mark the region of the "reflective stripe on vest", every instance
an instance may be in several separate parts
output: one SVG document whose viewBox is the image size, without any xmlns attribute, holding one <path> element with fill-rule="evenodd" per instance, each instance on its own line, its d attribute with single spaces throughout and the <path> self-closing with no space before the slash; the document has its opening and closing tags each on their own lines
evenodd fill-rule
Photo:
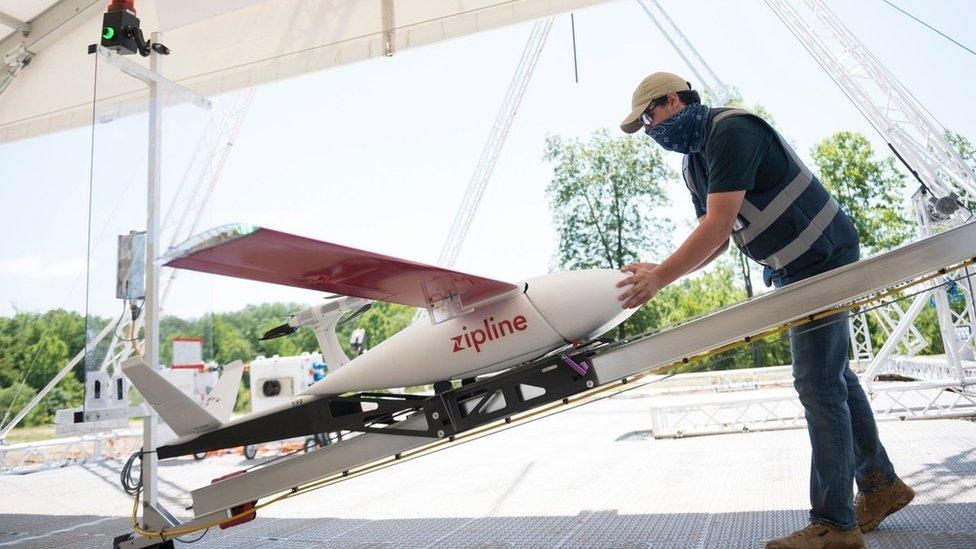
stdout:
<svg viewBox="0 0 976 549">
<path fill-rule="evenodd" d="M 737 217 L 732 236 L 736 244 L 744 251 L 746 246 L 783 216 L 814 180 L 814 176 L 778 132 L 773 131 L 783 149 L 799 170 L 793 180 L 784 186 L 762 210 L 745 197 L 740 207 L 739 216 L 749 222 L 745 227 Z M 758 262 L 778 271 L 807 252 L 823 233 L 839 211 L 839 206 L 833 198 L 828 195 L 828 200 L 799 235 L 784 246 L 763 258 L 752 258 Z M 709 133 L 713 131 L 717 123 L 731 116 L 752 114 L 742 109 L 727 109 L 715 115 L 711 121 Z M 697 189 L 687 155 L 683 159 L 682 171 L 689 189 L 697 195 Z"/>
</svg>

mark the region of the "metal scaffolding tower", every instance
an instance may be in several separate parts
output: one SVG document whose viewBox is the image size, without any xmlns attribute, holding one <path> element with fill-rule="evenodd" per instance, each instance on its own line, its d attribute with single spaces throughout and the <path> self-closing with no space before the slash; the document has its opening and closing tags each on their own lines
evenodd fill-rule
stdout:
<svg viewBox="0 0 976 549">
<path fill-rule="evenodd" d="M 448 233 L 448 237 L 441 250 L 437 264 L 446 267 L 453 266 L 465 239 L 484 192 L 501 152 L 526 89 L 540 57 L 553 23 L 552 17 L 534 23 L 518 64 L 496 117 L 490 133 Z"/>
<path fill-rule="evenodd" d="M 448 267 L 453 265 L 459 253 L 520 105 L 523 96 L 543 49 L 553 22 L 553 17 L 535 22 L 481 155 L 469 182 L 467 189 L 453 221 L 446 240 L 439 255 L 437 264 Z M 722 82 L 656 0 L 636 0 L 642 9 L 660 30 L 693 72 L 706 91 L 712 96 L 717 104 L 724 104 L 734 97 L 732 90 Z"/>
<path fill-rule="evenodd" d="M 215 105 L 212 116 L 195 151 L 163 220 L 161 226 L 161 232 L 168 235 L 166 249 L 185 241 L 195 234 L 217 184 L 224 165 L 232 149 L 240 128 L 245 118 L 255 93 L 253 87 L 234 92 Z M 120 364 L 131 356 L 144 323 L 144 315 L 141 310 L 136 319 L 126 316 L 115 331 L 109 350 L 103 359 L 99 369 L 105 371 L 120 372 Z M 159 305 L 162 310 L 179 271 L 175 269 L 166 269 L 160 289 Z"/>
<path fill-rule="evenodd" d="M 976 200 L 976 175 L 945 138 L 944 130 L 929 117 L 920 103 L 878 60 L 827 7 L 823 0 L 763 0 L 791 31 L 870 123 L 920 174 L 933 191 L 945 196 L 954 190 L 961 196 Z"/>
<path fill-rule="evenodd" d="M 638 4 L 657 27 L 690 69 L 703 89 L 711 96 L 712 105 L 724 105 L 734 98 L 734 92 L 723 83 L 669 16 L 657 0 L 637 0 Z"/>
<path fill-rule="evenodd" d="M 252 88 L 235 92 L 223 100 L 217 107 L 195 151 L 162 224 L 162 230 L 169 234 L 169 246 L 180 243 L 194 234 L 207 207 L 224 165 L 256 91 Z M 144 308 L 134 320 L 128 315 L 112 330 L 110 323 L 50 380 L 47 385 L 8 423 L 2 426 L 0 438 L 16 426 L 86 355 L 94 350 L 101 340 L 111 333 L 112 339 L 107 351 L 100 364 L 99 371 L 119 373 L 121 363 L 132 355 L 141 339 L 139 334 L 144 325 Z M 161 287 L 159 303 L 162 308 L 178 272 L 174 269 L 168 269 Z"/>
<path fill-rule="evenodd" d="M 820 0 L 764 0 L 768 5 L 886 141 L 916 170 L 937 199 L 954 193 L 968 201 L 976 200 L 976 175 L 945 137 L 945 130 L 927 114 L 920 103 Z M 871 352 L 869 339 L 854 337 L 856 358 L 870 358 L 872 363 L 865 374 L 866 384 L 870 390 L 875 373 L 890 365 L 889 357 L 901 345 L 911 357 L 929 343 L 912 324 L 930 299 L 935 303 L 947 360 L 959 383 L 966 383 L 961 360 L 966 348 L 972 349 L 976 317 L 968 284 L 959 284 L 957 290 L 964 304 L 961 311 L 953 311 L 944 288 L 940 287 L 918 296 L 906 312 L 898 303 L 873 312 L 889 338 L 876 356 Z M 933 234 L 940 219 L 934 219 L 924 195 L 916 195 L 916 208 L 919 213 L 919 228 L 922 235 Z M 860 326 L 854 326 L 855 335 L 864 330 Z"/>
</svg>

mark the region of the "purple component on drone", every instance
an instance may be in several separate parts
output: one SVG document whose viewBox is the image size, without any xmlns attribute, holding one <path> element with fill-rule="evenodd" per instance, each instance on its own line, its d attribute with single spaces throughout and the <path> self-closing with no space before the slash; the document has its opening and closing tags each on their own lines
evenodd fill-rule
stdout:
<svg viewBox="0 0 976 549">
<path fill-rule="evenodd" d="M 564 362 L 572 368 L 578 373 L 582 376 L 585 376 L 589 368 L 589 367 L 584 360 L 579 363 L 575 362 L 572 358 L 567 356 L 568 357 L 564 357 Z"/>
</svg>

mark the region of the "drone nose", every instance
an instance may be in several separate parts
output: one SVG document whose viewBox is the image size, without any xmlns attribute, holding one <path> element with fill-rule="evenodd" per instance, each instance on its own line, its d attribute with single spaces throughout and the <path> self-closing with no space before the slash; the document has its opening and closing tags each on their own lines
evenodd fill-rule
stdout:
<svg viewBox="0 0 976 549">
<path fill-rule="evenodd" d="M 529 280 L 526 295 L 554 329 L 567 341 L 592 339 L 626 320 L 637 309 L 621 309 L 618 297 L 623 290 L 616 287 L 617 283 L 627 277 L 626 273 L 609 269 L 588 270 L 564 272 Z"/>
</svg>

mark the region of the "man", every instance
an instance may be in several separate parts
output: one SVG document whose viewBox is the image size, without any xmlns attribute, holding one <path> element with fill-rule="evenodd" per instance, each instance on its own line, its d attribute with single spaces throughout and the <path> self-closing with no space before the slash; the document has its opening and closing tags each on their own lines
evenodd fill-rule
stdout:
<svg viewBox="0 0 976 549">
<path fill-rule="evenodd" d="M 632 96 L 632 110 L 620 126 L 626 134 L 642 129 L 664 149 L 684 154 L 683 174 L 700 224 L 663 263 L 634 263 L 622 269 L 632 274 L 618 286 L 632 286 L 620 296 L 624 307 L 641 307 L 666 285 L 710 263 L 727 249 L 730 237 L 745 255 L 763 265 L 765 282 L 777 288 L 859 260 L 859 238 L 852 223 L 785 140 L 762 119 L 741 109 L 707 108 L 688 82 L 674 74 L 659 72 L 644 78 Z M 812 449 L 809 525 L 794 534 L 768 542 L 766 548 L 864 548 L 862 533 L 873 530 L 887 516 L 908 504 L 915 495 L 896 475 L 878 435 L 870 404 L 848 364 L 849 333 L 846 312 L 790 329 L 794 384 L 804 407 Z M 860 492 L 854 502 L 852 485 L 855 478 Z"/>
</svg>

